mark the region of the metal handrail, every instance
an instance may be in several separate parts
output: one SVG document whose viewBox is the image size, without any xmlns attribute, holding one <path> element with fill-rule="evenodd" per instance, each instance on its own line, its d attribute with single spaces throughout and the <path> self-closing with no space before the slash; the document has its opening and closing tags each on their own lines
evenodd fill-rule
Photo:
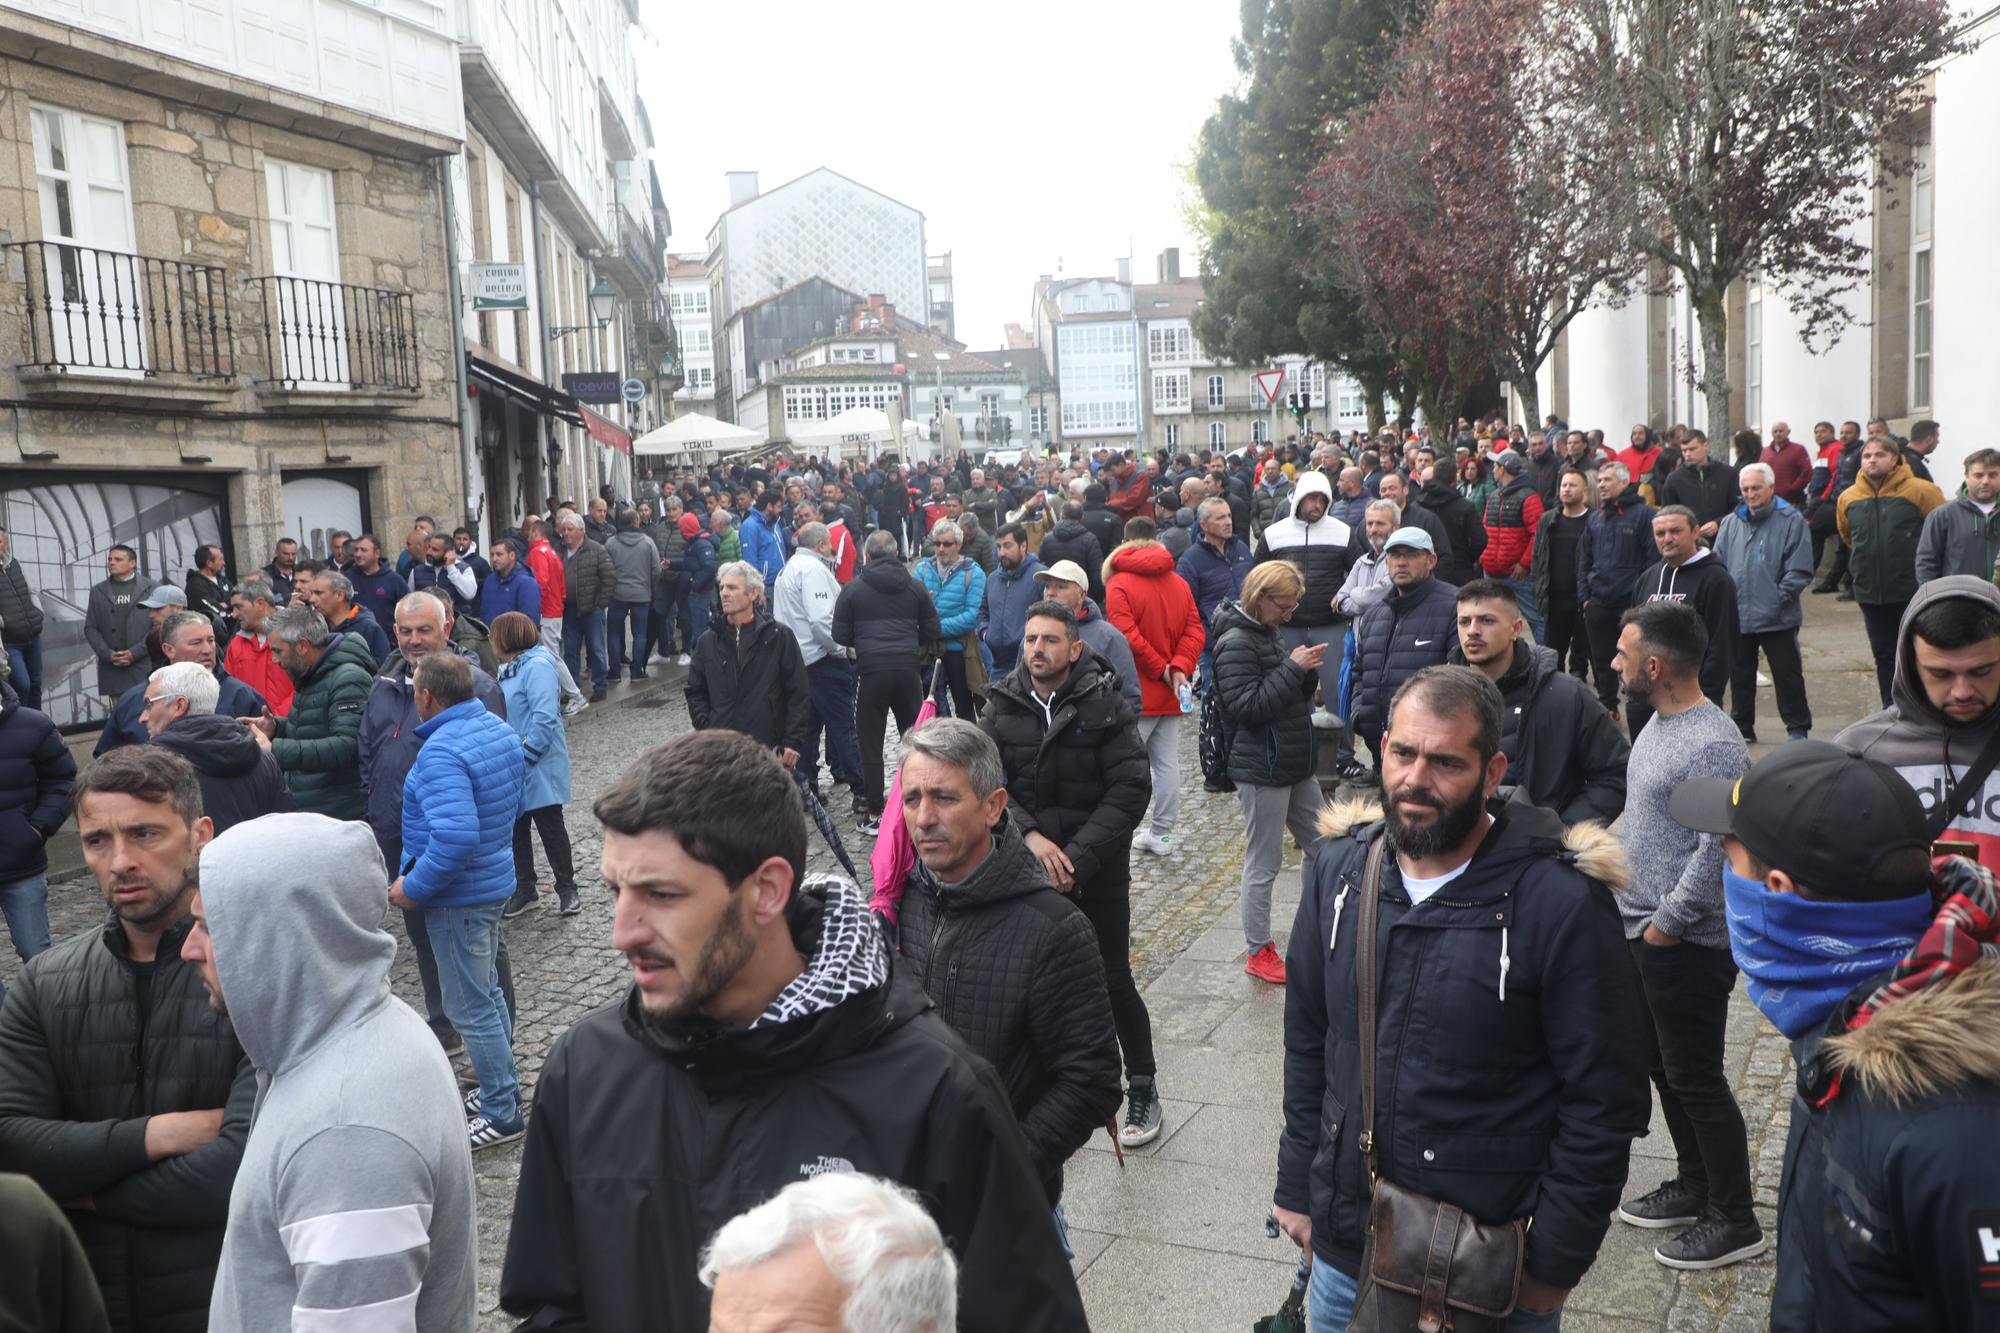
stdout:
<svg viewBox="0 0 2000 1333">
<path fill-rule="evenodd" d="M 95 248 L 62 241 L 37 240 L 8 243 L 0 248 L 21 255 L 25 296 L 27 357 L 20 368 L 52 372 L 87 370 L 150 376 L 169 374 L 218 380 L 235 375 L 233 329 L 224 268 Z"/>
<path fill-rule="evenodd" d="M 334 386 L 356 389 L 414 390 L 420 387 L 412 293 L 321 280 L 267 274 L 253 279 L 262 289 L 268 379 L 293 387 Z"/>
</svg>

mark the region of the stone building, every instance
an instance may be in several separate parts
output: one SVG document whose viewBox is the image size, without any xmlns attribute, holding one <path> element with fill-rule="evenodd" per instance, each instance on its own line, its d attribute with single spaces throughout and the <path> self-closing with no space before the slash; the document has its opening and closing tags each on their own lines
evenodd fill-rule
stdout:
<svg viewBox="0 0 2000 1333">
<path fill-rule="evenodd" d="M 220 545 L 233 575 L 264 564 L 282 535 L 319 554 L 331 529 L 377 530 L 393 550 L 417 512 L 460 522 L 467 468 L 460 433 L 440 164 L 462 139 L 462 113 L 450 7 L 416 0 L 386 10 L 344 0 L 223 0 L 201 14 L 167 4 L 120 9 L 62 0 L 0 0 L 0 162 L 0 395 L 11 417 L 0 441 L 0 519 L 44 610 L 45 707 L 63 725 L 88 725 L 101 715 L 80 620 L 111 544 L 134 546 L 146 576 L 181 584 L 198 544 Z"/>
</svg>

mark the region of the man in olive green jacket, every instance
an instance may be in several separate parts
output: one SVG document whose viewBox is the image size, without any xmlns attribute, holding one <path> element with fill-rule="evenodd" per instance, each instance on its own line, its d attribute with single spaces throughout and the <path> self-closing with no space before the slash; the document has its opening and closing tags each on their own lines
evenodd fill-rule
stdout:
<svg viewBox="0 0 2000 1333">
<path fill-rule="evenodd" d="M 273 612 L 265 621 L 266 638 L 280 665 L 298 682 L 289 716 L 246 719 L 260 743 L 270 749 L 285 775 L 296 809 L 340 819 L 362 819 L 367 809 L 359 771 L 359 737 L 363 714 L 377 665 L 362 636 L 330 632 L 318 612 L 300 604 Z"/>
</svg>

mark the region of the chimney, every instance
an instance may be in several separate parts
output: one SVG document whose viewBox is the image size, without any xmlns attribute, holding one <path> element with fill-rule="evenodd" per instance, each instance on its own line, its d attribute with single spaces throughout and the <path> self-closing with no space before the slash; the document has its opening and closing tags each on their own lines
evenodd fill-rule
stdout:
<svg viewBox="0 0 2000 1333">
<path fill-rule="evenodd" d="M 1129 256 L 1118 259 L 1117 264 L 1117 281 L 1121 284 L 1129 285 L 1131 281 L 1131 260 Z"/>
<path fill-rule="evenodd" d="M 1159 283 L 1164 284 L 1178 283 L 1181 279 L 1178 247 L 1169 247 L 1162 252 L 1158 258 Z"/>
<path fill-rule="evenodd" d="M 725 173 L 728 184 L 729 198 L 729 207 L 733 208 L 753 200 L 759 196 L 759 176 L 757 171 L 731 171 Z"/>
</svg>

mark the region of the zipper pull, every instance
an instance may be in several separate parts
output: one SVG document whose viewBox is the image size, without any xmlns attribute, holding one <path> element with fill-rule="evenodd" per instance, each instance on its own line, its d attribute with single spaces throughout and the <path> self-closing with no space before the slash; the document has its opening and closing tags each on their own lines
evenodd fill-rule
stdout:
<svg viewBox="0 0 2000 1333">
<path fill-rule="evenodd" d="M 1329 940 L 1329 952 L 1337 950 L 1338 933 L 1341 915 L 1350 890 L 1349 884 L 1344 879 L 1341 890 L 1335 901 L 1331 934 Z"/>
</svg>

